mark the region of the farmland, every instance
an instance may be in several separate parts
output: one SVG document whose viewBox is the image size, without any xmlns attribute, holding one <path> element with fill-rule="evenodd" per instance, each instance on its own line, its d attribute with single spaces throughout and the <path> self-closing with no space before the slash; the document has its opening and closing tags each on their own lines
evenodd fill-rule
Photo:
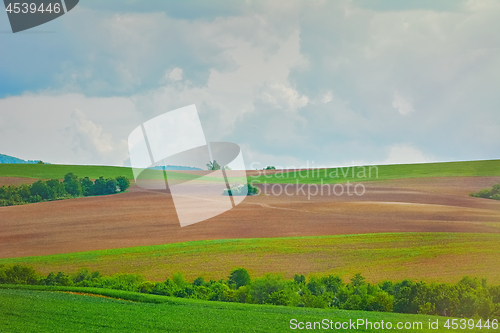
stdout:
<svg viewBox="0 0 500 333">
<path fill-rule="evenodd" d="M 482 161 L 446 162 L 440 163 L 406 164 L 373 166 L 357 167 L 345 167 L 322 169 L 314 169 L 288 172 L 279 170 L 258 171 L 252 170 L 248 174 L 260 182 L 275 183 L 295 183 L 298 179 L 299 183 L 320 183 L 322 179 L 324 183 L 353 181 L 381 180 L 415 178 L 452 177 L 475 177 L 500 176 L 500 160 L 486 160 Z M 43 165 L 31 164 L 0 164 L 0 177 L 14 177 L 44 179 L 55 178 L 63 178 L 66 173 L 71 172 L 80 176 L 94 179 L 102 176 L 106 178 L 115 178 L 119 176 L 124 176 L 133 179 L 132 170 L 126 167 L 73 165 L 59 165 L 47 164 Z M 150 172 L 152 178 L 156 178 L 156 174 L 163 176 L 161 172 Z M 366 171 L 365 178 L 360 173 L 364 167 Z"/>
<path fill-rule="evenodd" d="M 296 174 L 277 171 L 249 171 L 249 180 L 256 180 L 261 194 L 248 197 L 235 208 L 205 221 L 180 228 L 171 194 L 158 190 L 148 190 L 132 184 L 129 191 L 110 196 L 86 197 L 0 208 L 0 265 L 22 264 L 31 266 L 44 274 L 61 271 L 71 275 L 84 266 L 101 274 L 132 273 L 143 274 L 149 281 L 162 281 L 180 271 L 190 282 L 199 276 L 215 280 L 225 278 L 235 267 L 245 267 L 254 279 L 269 273 L 278 274 L 289 279 L 295 274 L 314 276 L 338 275 L 346 281 L 359 272 L 371 283 L 409 279 L 416 281 L 457 283 L 464 275 L 487 279 L 490 284 L 500 284 L 500 201 L 470 197 L 469 193 L 500 184 L 500 160 L 486 161 L 384 166 L 377 167 L 378 177 L 359 178 L 359 169 L 342 169 Z M 311 320 L 324 316 L 320 310 L 261 306 L 210 303 L 189 300 L 169 301 L 159 304 L 128 302 L 85 296 L 40 291 L 0 289 L 0 306 L 12 303 L 12 310 L 0 312 L 12 332 L 25 323 L 34 330 L 52 330 L 60 325 L 62 318 L 71 318 L 68 330 L 81 330 L 89 316 L 99 318 L 84 330 L 139 330 L 147 321 L 149 330 L 174 330 L 181 325 L 176 318 L 197 313 L 200 319 L 182 331 L 245 330 L 252 321 L 263 323 L 254 331 L 282 331 L 282 320 L 287 325 L 290 316 L 298 313 Z M 117 167 L 41 165 L 0 165 L 0 185 L 31 183 L 37 179 L 61 178 L 68 172 L 91 178 L 124 176 L 132 178 L 130 169 Z M 339 195 L 315 184 L 347 184 L 363 186 L 363 195 L 343 193 Z M 352 318 L 356 315 L 387 320 L 398 315 L 333 311 L 338 318 Z M 34 313 L 34 322 L 26 322 L 27 311 Z M 197 211 L 196 198 L 193 192 L 192 208 Z"/>
<path fill-rule="evenodd" d="M 388 165 L 374 166 L 359 166 L 322 169 L 296 170 L 290 172 L 286 172 L 278 170 L 266 171 L 252 171 L 256 178 L 259 182 L 276 183 L 313 183 L 317 184 L 322 183 L 340 183 L 348 181 L 362 181 L 385 180 L 415 178 L 458 177 L 475 177 L 500 176 L 500 160 L 486 160 L 482 161 L 470 161 L 454 162 Z"/>
<path fill-rule="evenodd" d="M 308 193 L 301 193 L 296 184 L 289 184 L 287 190 L 290 194 L 273 195 L 273 188 L 261 186 L 262 194 L 248 197 L 235 208 L 205 221 L 181 228 L 170 195 L 160 191 L 146 190 L 133 185 L 129 192 L 99 197 L 88 197 L 0 208 L 0 217 L 2 232 L 0 236 L 0 258 L 33 256 L 165 244 L 199 240 L 309 236 L 384 233 L 419 232 L 500 233 L 500 201 L 469 197 L 469 192 L 487 188 L 500 182 L 500 177 L 437 177 L 374 181 L 365 183 L 365 195 L 318 195 L 308 197 Z M 193 211 L 197 210 L 196 198 L 192 202 Z"/>
<path fill-rule="evenodd" d="M 65 332 L 99 332 L 104 330 L 108 332 L 136 332 L 140 331 L 157 332 L 279 332 L 290 331 L 290 320 L 294 317 L 297 321 L 308 322 L 321 321 L 325 318 L 334 322 L 362 319 L 373 322 L 390 321 L 395 326 L 399 322 L 422 322 L 423 330 L 410 329 L 405 332 L 454 331 L 442 328 L 446 319 L 431 316 L 353 311 L 329 310 L 304 308 L 212 302 L 140 294 L 110 290 L 109 291 L 83 288 L 47 288 L 48 290 L 71 291 L 71 293 L 48 291 L 31 286 L 23 289 L 0 289 L 0 330 L 6 332 L 27 331 L 48 332 L 59 331 L 63 326 Z M 428 321 L 440 321 L 440 330 L 428 330 Z M 78 293 L 101 294 L 122 299 L 121 300 L 76 294 Z M 364 326 L 354 330 L 344 330 L 348 332 L 370 332 Z M 132 302 L 128 300 L 142 300 Z"/>
<path fill-rule="evenodd" d="M 198 241 L 152 246 L 106 250 L 32 257 L 1 259 L 0 264 L 19 264 L 28 265 L 45 274 L 61 271 L 67 273 L 75 273 L 80 267 L 86 267 L 106 275 L 121 273 L 131 273 L 142 274 L 148 279 L 154 281 L 162 281 L 178 272 L 183 272 L 190 282 L 199 276 L 215 280 L 226 278 L 231 270 L 237 267 L 246 267 L 253 277 L 260 277 L 267 273 L 280 274 L 287 278 L 293 278 L 294 274 L 325 276 L 329 274 L 339 275 L 347 282 L 355 273 L 361 273 L 370 282 L 376 283 L 387 279 L 394 280 L 412 279 L 416 281 L 457 283 L 464 275 L 487 278 L 489 283 L 500 284 L 500 268 L 497 264 L 500 260 L 500 234 L 436 233 L 397 233 L 388 234 L 248 239 Z"/>
<path fill-rule="evenodd" d="M 130 168 L 123 167 L 103 166 L 91 166 L 69 165 L 60 165 L 46 164 L 42 165 L 36 164 L 0 164 L 0 177 L 32 178 L 37 179 L 49 179 L 53 178 L 60 179 L 64 178 L 64 175 L 70 172 L 79 176 L 80 177 L 88 177 L 91 179 L 95 179 L 101 176 L 105 178 L 115 178 L 119 176 L 124 176 L 130 179 L 133 178 L 132 171 Z"/>
</svg>

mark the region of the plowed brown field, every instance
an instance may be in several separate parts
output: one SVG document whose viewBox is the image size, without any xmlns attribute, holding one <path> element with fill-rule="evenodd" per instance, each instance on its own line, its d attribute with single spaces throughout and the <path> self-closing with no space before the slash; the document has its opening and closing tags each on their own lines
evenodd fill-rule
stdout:
<svg viewBox="0 0 500 333">
<path fill-rule="evenodd" d="M 294 195 L 261 195 L 248 197 L 237 207 L 209 220 L 181 228 L 171 199 L 168 194 L 132 186 L 128 193 L 97 197 L 91 197 L 7 207 L 0 207 L 0 257 L 13 257 L 62 253 L 169 243 L 194 240 L 219 239 L 254 237 L 278 237 L 388 232 L 455 232 L 500 233 L 500 201 L 468 197 L 468 193 L 500 183 L 499 177 L 451 177 L 447 178 L 423 178 L 368 182 L 364 184 L 366 191 L 362 196 L 344 194 L 340 196 L 330 195 L 318 195 L 308 198 L 306 184 L 306 196 L 291 184 L 287 190 Z M 0 180 L 0 185 L 8 183 L 5 178 Z M 19 184 L 17 178 L 10 183 Z M 271 193 L 270 184 L 266 192 Z"/>
</svg>

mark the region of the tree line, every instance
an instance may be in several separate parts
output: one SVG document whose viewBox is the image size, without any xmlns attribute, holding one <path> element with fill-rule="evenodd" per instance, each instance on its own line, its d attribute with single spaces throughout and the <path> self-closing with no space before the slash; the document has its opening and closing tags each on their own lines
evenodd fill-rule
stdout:
<svg viewBox="0 0 500 333">
<path fill-rule="evenodd" d="M 367 283 L 361 274 L 357 274 L 346 283 L 338 276 L 311 277 L 307 280 L 304 275 L 295 275 L 294 279 L 284 279 L 280 276 L 268 274 L 262 277 L 252 279 L 246 269 L 238 268 L 231 271 L 227 279 L 206 281 L 202 276 L 189 283 L 180 272 L 162 282 L 147 281 L 141 274 L 116 274 L 112 276 L 102 276 L 96 271 L 92 272 L 84 268 L 71 275 L 60 272 L 56 274 L 51 272 L 44 278 L 31 267 L 18 265 L 10 266 L 0 265 L 0 284 L 22 284 L 64 286 L 92 287 L 122 290 L 168 296 L 216 301 L 289 306 L 404 313 L 413 314 L 424 314 L 455 317 L 491 319 L 500 318 L 500 286 L 488 285 L 485 279 L 480 280 L 476 278 L 464 277 L 457 284 L 416 282 L 405 280 L 397 282 L 385 281 L 375 284 Z"/>
<path fill-rule="evenodd" d="M 114 178 L 105 178 L 101 176 L 93 181 L 86 177 L 80 178 L 72 173 L 67 173 L 62 182 L 58 179 L 40 180 L 30 185 L 24 184 L 17 186 L 5 186 L 0 187 L 0 206 L 8 206 L 39 202 L 65 199 L 86 196 L 114 194 L 115 193 L 124 191 L 130 187 L 130 182 L 128 178 L 121 176 Z"/>
</svg>

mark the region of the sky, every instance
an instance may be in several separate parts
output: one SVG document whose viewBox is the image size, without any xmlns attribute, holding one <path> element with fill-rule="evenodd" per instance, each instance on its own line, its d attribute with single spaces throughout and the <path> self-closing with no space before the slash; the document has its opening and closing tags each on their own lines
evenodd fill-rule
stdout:
<svg viewBox="0 0 500 333">
<path fill-rule="evenodd" d="M 140 124 L 163 113 L 192 104 L 196 104 L 207 141 L 228 141 L 241 146 L 247 168 L 360 165 L 491 159 L 500 159 L 500 0 L 439 1 L 360 0 L 256 1 L 114 1 L 82 0 L 73 10 L 57 19 L 26 31 L 12 34 L 6 12 L 0 13 L 0 153 L 26 159 L 68 164 L 129 165 L 127 137 Z"/>
</svg>

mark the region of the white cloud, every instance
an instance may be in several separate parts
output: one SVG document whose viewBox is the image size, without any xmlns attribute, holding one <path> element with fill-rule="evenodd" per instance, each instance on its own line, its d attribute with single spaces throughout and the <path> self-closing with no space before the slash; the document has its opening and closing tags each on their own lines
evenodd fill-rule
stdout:
<svg viewBox="0 0 500 333">
<path fill-rule="evenodd" d="M 181 68 L 177 67 L 166 73 L 165 77 L 172 81 L 179 81 L 183 79 L 183 71 Z"/>
<path fill-rule="evenodd" d="M 240 2 L 237 10 L 229 12 L 213 6 L 211 14 L 202 18 L 173 17 L 173 12 L 149 10 L 134 12 L 91 9 L 92 4 L 79 6 L 69 20 L 55 20 L 57 24 L 67 24 L 49 48 L 65 52 L 52 52 L 35 67 L 28 67 L 24 55 L 49 49 L 47 45 L 30 44 L 28 51 L 5 46 L 9 67 L 0 68 L 7 78 L 20 78 L 19 82 L 40 81 L 52 93 L 42 92 L 35 99 L 29 95 L 1 100 L 0 142 L 6 151 L 23 158 L 73 163 L 119 163 L 120 157 L 101 153 L 110 147 L 117 153 L 121 142 L 136 125 L 157 115 L 193 103 L 197 104 L 208 141 L 226 140 L 248 145 L 257 155 L 272 161 L 273 156 L 283 164 L 285 159 L 328 161 L 381 161 L 387 152 L 389 161 L 420 161 L 436 155 L 440 160 L 497 158 L 500 150 L 498 136 L 500 99 L 496 89 L 500 78 L 500 44 L 497 32 L 500 28 L 500 10 L 498 1 L 480 0 L 468 1 L 449 10 L 391 8 L 387 3 L 382 10 L 372 10 L 355 1 L 305 1 Z M 79 131 L 70 115 L 75 108 L 81 110 L 95 128 L 80 129 L 79 136 L 102 129 L 98 143 L 87 140 L 78 153 L 71 151 L 60 134 L 61 127 Z M 15 141 L 10 139 L 16 131 L 26 138 Z M 23 68 L 27 73 L 19 73 L 9 68 Z M 68 90 L 83 94 L 69 97 Z M 91 96 L 117 96 L 124 96 L 97 99 Z M 400 145 L 408 141 L 415 145 Z"/>
<path fill-rule="evenodd" d="M 223 70 L 216 68 L 211 69 L 205 85 L 197 85 L 185 77 L 185 81 L 180 81 L 133 96 L 138 108 L 151 117 L 155 115 L 187 105 L 196 104 L 205 128 L 207 139 L 215 141 L 220 140 L 240 130 L 237 126 L 245 126 L 237 122 L 245 115 L 259 112 L 254 104 L 265 100 L 274 107 L 292 112 L 308 104 L 308 97 L 294 89 L 288 79 L 293 67 L 307 66 L 307 62 L 300 52 L 300 35 L 298 30 L 282 31 L 272 26 L 261 16 L 249 15 L 239 18 L 222 18 L 211 24 L 204 26 L 205 33 L 210 35 L 211 40 L 215 45 L 225 44 L 224 56 L 231 65 Z M 285 141 L 288 134 L 283 132 L 282 136 Z"/>
<path fill-rule="evenodd" d="M 71 117 L 73 123 L 70 127 L 69 132 L 73 134 L 74 138 L 74 145 L 76 149 L 91 152 L 95 152 L 101 156 L 104 156 L 112 154 L 116 148 L 112 138 L 112 135 L 104 132 L 102 127 L 87 119 L 85 115 L 81 110 L 75 109 L 72 114 Z M 119 145 L 122 145 L 119 148 L 123 149 L 126 145 L 126 141 L 122 140 Z"/>
<path fill-rule="evenodd" d="M 329 91 L 325 93 L 321 99 L 321 102 L 325 104 L 331 102 L 333 99 L 333 95 L 332 91 Z"/>
<path fill-rule="evenodd" d="M 409 114 L 414 112 L 415 111 L 411 103 L 396 91 L 394 94 L 392 105 L 395 109 L 397 109 L 400 114 L 405 115 L 409 115 Z"/>
<path fill-rule="evenodd" d="M 396 164 L 419 163 L 426 163 L 436 161 L 431 157 L 426 155 L 421 151 L 413 146 L 409 144 L 396 144 L 388 148 L 388 157 L 384 160 L 378 164 Z"/>
<path fill-rule="evenodd" d="M 3 121 L 0 125 L 0 142 L 2 142 L 2 153 L 25 159 L 40 159 L 51 163 L 70 164 L 92 164 L 115 165 L 121 166 L 128 155 L 126 140 L 130 131 L 140 123 L 141 119 L 134 105 L 129 99 L 113 97 L 105 98 L 91 98 L 76 94 L 54 95 L 40 95 L 27 94 L 20 96 L 0 99 L 0 105 Z"/>
</svg>

